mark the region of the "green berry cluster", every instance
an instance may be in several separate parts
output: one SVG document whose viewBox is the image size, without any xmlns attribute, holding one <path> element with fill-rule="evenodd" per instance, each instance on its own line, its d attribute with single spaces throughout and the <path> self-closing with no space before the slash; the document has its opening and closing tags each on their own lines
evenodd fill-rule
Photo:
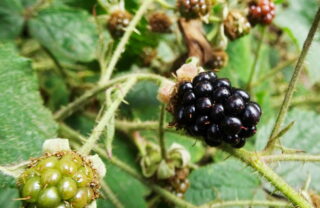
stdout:
<svg viewBox="0 0 320 208">
<path fill-rule="evenodd" d="M 18 185 L 20 191 L 21 197 L 24 202 L 25 207 L 40 208 L 66 208 L 70 207 L 75 208 L 83 208 L 89 204 L 98 197 L 98 193 L 99 185 L 96 172 L 92 167 L 89 161 L 87 161 L 77 153 L 70 151 L 66 151 L 53 154 L 47 154 L 40 158 L 33 160 L 26 171 L 19 176 Z"/>
</svg>

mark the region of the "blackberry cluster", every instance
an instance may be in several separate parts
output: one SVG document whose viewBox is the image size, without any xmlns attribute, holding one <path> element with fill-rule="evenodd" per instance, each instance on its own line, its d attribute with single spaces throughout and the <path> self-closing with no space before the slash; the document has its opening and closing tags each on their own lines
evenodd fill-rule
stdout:
<svg viewBox="0 0 320 208">
<path fill-rule="evenodd" d="M 91 167 L 90 163 L 86 161 L 78 154 L 74 152 L 69 151 L 67 152 L 59 152 L 53 155 L 47 155 L 36 160 L 31 163 L 29 168 L 19 177 L 18 184 L 22 200 L 24 200 L 24 207 L 49 208 L 57 207 L 62 208 L 72 207 L 75 208 L 83 208 L 85 207 L 98 197 L 98 189 L 99 187 L 95 170 Z"/>
<path fill-rule="evenodd" d="M 170 32 L 170 27 L 172 24 L 171 20 L 170 19 L 165 13 L 161 12 L 156 12 L 152 14 L 151 14 L 148 20 L 150 27 L 152 32 L 162 33 L 166 33 Z"/>
<path fill-rule="evenodd" d="M 121 37 L 124 33 L 126 28 L 129 24 L 132 18 L 132 15 L 128 12 L 124 10 L 117 10 L 113 12 L 112 12 L 108 21 L 107 26 L 110 33 L 113 38 L 117 38 Z"/>
<path fill-rule="evenodd" d="M 250 97 L 248 93 L 243 90 L 232 87 L 229 80 L 224 78 L 218 78 L 214 72 L 201 72 L 195 77 L 194 77 L 192 82 L 184 82 L 180 83 L 177 93 L 173 99 L 173 111 L 175 118 L 175 124 L 177 128 L 183 128 L 192 136 L 201 136 L 208 145 L 213 146 L 217 146 L 224 142 L 229 144 L 236 148 L 240 148 L 244 146 L 247 138 L 253 136 L 256 132 L 256 126 L 259 121 L 262 112 L 258 104 L 250 101 Z"/>
<path fill-rule="evenodd" d="M 177 0 L 177 5 L 181 15 L 186 18 L 193 19 L 191 18 L 196 18 L 207 15 L 210 11 L 211 7 L 211 0 Z"/>
<path fill-rule="evenodd" d="M 249 8 L 248 19 L 251 25 L 253 26 L 257 24 L 267 25 L 271 23 L 275 16 L 275 7 L 274 3 L 270 0 L 254 0 L 249 3 Z"/>
</svg>

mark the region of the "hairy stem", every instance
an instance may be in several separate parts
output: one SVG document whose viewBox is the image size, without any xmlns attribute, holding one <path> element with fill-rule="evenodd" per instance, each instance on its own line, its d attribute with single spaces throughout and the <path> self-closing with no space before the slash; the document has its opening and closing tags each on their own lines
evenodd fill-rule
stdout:
<svg viewBox="0 0 320 208">
<path fill-rule="evenodd" d="M 99 147 L 95 145 L 94 149 L 102 158 L 106 159 L 116 166 L 118 167 L 150 188 L 164 198 L 170 201 L 176 205 L 180 207 L 191 208 L 195 208 L 198 206 L 193 205 L 190 203 L 180 198 L 161 187 L 148 181 L 139 173 L 134 169 L 114 156 L 110 159 L 104 149 Z M 61 135 L 66 136 L 75 141 L 82 143 L 86 141 L 85 137 L 68 126 L 64 124 L 60 124 L 59 132 Z"/>
<path fill-rule="evenodd" d="M 276 207 L 292 207 L 292 205 L 287 202 L 281 201 L 271 201 L 253 200 L 238 200 L 234 201 L 230 201 L 216 202 L 211 202 L 204 205 L 200 206 L 200 208 L 215 208 L 232 207 L 236 206 L 237 207 L 241 206 L 242 207 L 252 207 L 257 206 Z"/>
<path fill-rule="evenodd" d="M 81 96 L 70 103 L 67 106 L 63 107 L 54 114 L 54 119 L 58 120 L 62 120 L 73 114 L 74 112 L 78 110 L 86 103 L 92 98 L 103 91 L 116 84 L 124 82 L 130 78 L 135 78 L 139 81 L 140 80 L 151 80 L 160 83 L 166 80 L 168 80 L 167 79 L 158 75 L 156 75 L 149 73 L 136 73 L 134 74 L 130 74 L 118 77 L 107 82 L 102 85 L 99 85 L 87 91 Z"/>
<path fill-rule="evenodd" d="M 144 0 L 142 4 L 127 28 L 126 27 L 126 31 L 120 41 L 106 69 L 104 70 L 103 68 L 101 78 L 99 82 L 99 85 L 103 85 L 109 80 L 116 65 L 121 56 L 121 54 L 125 51 L 125 47 L 128 42 L 130 37 L 143 15 L 145 13 L 149 6 L 153 1 L 154 0 Z"/>
<path fill-rule="evenodd" d="M 108 110 L 107 108 L 97 125 L 95 126 L 90 136 L 86 142 L 81 148 L 79 151 L 81 154 L 88 155 L 93 148 L 100 137 L 103 131 L 110 120 L 114 115 L 115 112 L 120 104 L 123 100 L 125 96 L 136 82 L 136 78 L 130 78 L 121 88 L 121 90 L 117 91 L 116 99 L 112 102 L 112 104 L 108 106 Z"/>
<path fill-rule="evenodd" d="M 272 152 L 274 148 L 277 141 L 278 141 L 275 137 L 278 133 L 283 123 L 289 108 L 293 95 L 295 89 L 300 75 L 303 68 L 303 63 L 311 45 L 316 32 L 319 25 L 320 19 L 320 7 L 317 12 L 314 20 L 308 35 L 304 43 L 302 51 L 299 58 L 290 82 L 284 99 L 279 113 L 271 134 L 269 138 L 269 140 L 265 149 L 266 152 Z"/>
<path fill-rule="evenodd" d="M 110 188 L 107 184 L 107 183 L 103 181 L 101 184 L 101 187 L 104 192 L 105 193 L 107 197 L 116 208 L 124 208 L 124 207 L 117 197 Z"/>
<path fill-rule="evenodd" d="M 295 205 L 300 208 L 312 208 L 313 206 L 308 202 L 295 190 L 290 186 L 278 175 L 268 166 L 263 162 L 257 154 L 248 152 L 244 150 L 236 150 L 227 146 L 223 146 L 223 150 L 234 156 L 238 158 L 256 170 L 263 177 L 267 180 L 277 189 L 281 192 Z"/>
<path fill-rule="evenodd" d="M 164 128 L 165 122 L 165 106 L 166 105 L 162 104 L 160 113 L 159 128 L 159 143 L 161 150 L 161 157 L 165 160 L 167 160 L 167 156 L 166 152 L 165 143 L 164 132 L 165 132 Z"/>
<path fill-rule="evenodd" d="M 257 69 L 258 60 L 259 60 L 260 53 L 264 39 L 265 33 L 265 27 L 262 27 L 261 30 L 261 35 L 256 52 L 255 51 L 254 61 L 252 65 L 251 71 L 250 72 L 249 79 L 247 83 L 247 87 L 245 87 L 249 90 L 247 91 L 251 91 L 252 85 L 253 80 Z"/>
<path fill-rule="evenodd" d="M 287 161 L 307 162 L 320 162 L 320 155 L 315 155 L 297 154 L 280 154 L 278 155 L 274 155 L 262 156 L 261 159 L 266 162 L 268 163 L 272 162 Z"/>
</svg>

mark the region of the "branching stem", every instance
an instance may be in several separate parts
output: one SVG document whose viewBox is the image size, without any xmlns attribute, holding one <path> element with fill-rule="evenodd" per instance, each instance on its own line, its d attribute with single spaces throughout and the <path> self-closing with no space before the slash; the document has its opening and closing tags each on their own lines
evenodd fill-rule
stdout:
<svg viewBox="0 0 320 208">
<path fill-rule="evenodd" d="M 295 89 L 300 75 L 302 70 L 303 70 L 303 64 L 310 47 L 319 25 L 320 19 L 320 7 L 317 12 L 314 20 L 308 35 L 304 43 L 302 51 L 299 58 L 290 82 L 284 99 L 280 110 L 276 121 L 271 134 L 265 150 L 268 153 L 272 152 L 274 148 L 277 141 L 278 141 L 275 137 L 278 133 L 283 123 L 289 108 L 293 95 Z"/>
<path fill-rule="evenodd" d="M 119 88 L 118 94 L 116 98 L 104 113 L 98 123 L 94 128 L 90 136 L 86 142 L 81 148 L 79 152 L 84 155 L 88 155 L 93 148 L 100 137 L 107 124 L 114 115 L 115 112 L 120 104 L 123 100 L 125 96 L 136 82 L 136 78 L 131 78 L 121 87 L 121 91 Z"/>
<path fill-rule="evenodd" d="M 144 0 L 142 4 L 127 28 L 116 49 L 115 50 L 113 55 L 106 69 L 102 69 L 102 74 L 99 83 L 100 86 L 104 85 L 109 80 L 116 65 L 121 56 L 121 54 L 125 51 L 125 47 L 128 42 L 131 35 L 132 34 L 143 15 L 146 11 L 147 10 L 149 5 L 154 1 L 152 0 Z"/>
</svg>

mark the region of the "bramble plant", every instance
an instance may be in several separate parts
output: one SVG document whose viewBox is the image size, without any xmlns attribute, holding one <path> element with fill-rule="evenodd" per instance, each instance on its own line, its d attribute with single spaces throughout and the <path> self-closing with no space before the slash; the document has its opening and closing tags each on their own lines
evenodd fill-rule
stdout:
<svg viewBox="0 0 320 208">
<path fill-rule="evenodd" d="M 320 64 L 318 60 L 320 52 L 320 39 L 316 35 L 320 20 L 320 4 L 314 1 L 275 0 L 74 0 L 0 0 L 0 11 L 0 207 L 11 208 L 68 208 L 101 207 L 108 208 L 185 207 L 189 208 L 248 207 L 285 207 L 320 208 L 320 158 L 319 97 Z"/>
</svg>

